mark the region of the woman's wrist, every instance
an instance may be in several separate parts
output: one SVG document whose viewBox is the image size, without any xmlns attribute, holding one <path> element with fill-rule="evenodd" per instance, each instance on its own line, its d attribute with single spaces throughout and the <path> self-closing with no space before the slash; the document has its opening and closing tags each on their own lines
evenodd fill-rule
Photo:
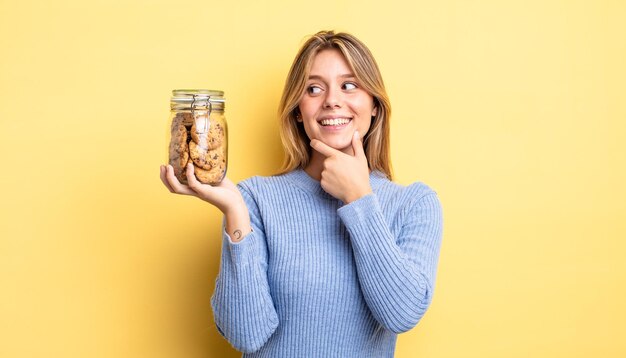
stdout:
<svg viewBox="0 0 626 358">
<path fill-rule="evenodd" d="M 230 237 L 233 242 L 237 242 L 241 240 L 252 231 L 249 214 L 247 207 L 243 201 L 241 203 L 235 206 L 224 212 L 226 223 L 225 228 L 227 233 Z"/>
<path fill-rule="evenodd" d="M 372 189 L 369 187 L 353 193 L 348 194 L 345 199 L 343 203 L 348 204 L 361 198 L 365 196 L 373 193 Z"/>
</svg>

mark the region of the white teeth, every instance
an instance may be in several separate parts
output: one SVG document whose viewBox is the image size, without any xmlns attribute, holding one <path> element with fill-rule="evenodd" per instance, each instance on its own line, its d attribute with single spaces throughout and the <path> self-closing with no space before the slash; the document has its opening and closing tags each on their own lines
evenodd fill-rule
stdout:
<svg viewBox="0 0 626 358">
<path fill-rule="evenodd" d="M 350 119 L 344 118 L 336 118 L 334 119 L 325 119 L 320 122 L 323 126 L 336 126 L 346 124 L 350 121 Z"/>
</svg>

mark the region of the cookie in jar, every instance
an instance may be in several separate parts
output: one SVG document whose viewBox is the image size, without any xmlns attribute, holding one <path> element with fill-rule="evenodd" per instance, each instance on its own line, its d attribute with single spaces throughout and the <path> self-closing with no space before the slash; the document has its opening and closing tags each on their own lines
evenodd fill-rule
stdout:
<svg viewBox="0 0 626 358">
<path fill-rule="evenodd" d="M 227 125 L 224 113 L 225 101 L 223 91 L 201 90 L 173 90 L 170 102 L 170 115 L 168 161 L 173 168 L 176 177 L 182 184 L 188 184 L 186 174 L 186 167 L 190 162 L 194 167 L 194 173 L 197 179 L 204 184 L 215 185 L 221 182 L 226 175 L 227 165 Z"/>
</svg>

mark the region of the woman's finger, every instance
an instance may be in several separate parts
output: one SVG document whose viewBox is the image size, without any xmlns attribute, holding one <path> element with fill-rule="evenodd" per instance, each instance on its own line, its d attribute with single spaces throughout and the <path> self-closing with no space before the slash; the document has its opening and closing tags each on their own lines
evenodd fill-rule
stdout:
<svg viewBox="0 0 626 358">
<path fill-rule="evenodd" d="M 200 198 L 207 200 L 211 202 L 212 197 L 211 193 L 212 186 L 210 185 L 201 183 L 196 177 L 194 173 L 194 168 L 193 163 L 189 162 L 186 168 L 186 174 L 189 188 L 195 192 Z"/>
<path fill-rule="evenodd" d="M 160 168 L 160 178 L 163 183 L 166 187 L 171 193 L 175 193 L 173 189 L 167 180 L 166 175 L 166 167 L 163 165 L 161 165 Z"/>
<path fill-rule="evenodd" d="M 159 169 L 159 176 L 161 179 L 161 181 L 165 186 L 172 194 L 174 191 L 170 185 L 165 177 L 166 169 L 165 170 L 165 165 L 161 165 L 161 166 Z"/>
<path fill-rule="evenodd" d="M 186 167 L 186 175 L 189 187 L 196 192 L 201 189 L 201 185 L 202 185 L 197 179 L 195 176 L 194 171 L 194 167 L 190 160 Z"/>
<path fill-rule="evenodd" d="M 315 150 L 322 154 L 327 158 L 332 157 L 340 156 L 344 154 L 344 153 L 329 146 L 317 139 L 313 139 L 310 143 L 310 146 Z"/>
<path fill-rule="evenodd" d="M 166 178 L 169 184 L 175 193 L 196 196 L 196 193 L 187 186 L 181 184 L 174 174 L 174 168 L 169 164 L 166 168 Z"/>
</svg>

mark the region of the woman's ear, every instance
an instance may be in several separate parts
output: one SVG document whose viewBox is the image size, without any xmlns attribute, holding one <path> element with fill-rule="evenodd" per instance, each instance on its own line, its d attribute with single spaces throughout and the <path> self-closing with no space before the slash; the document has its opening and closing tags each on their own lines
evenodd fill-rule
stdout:
<svg viewBox="0 0 626 358">
<path fill-rule="evenodd" d="M 375 106 L 372 111 L 372 117 L 375 117 L 376 116 L 378 111 L 378 107 L 376 106 Z"/>
</svg>

